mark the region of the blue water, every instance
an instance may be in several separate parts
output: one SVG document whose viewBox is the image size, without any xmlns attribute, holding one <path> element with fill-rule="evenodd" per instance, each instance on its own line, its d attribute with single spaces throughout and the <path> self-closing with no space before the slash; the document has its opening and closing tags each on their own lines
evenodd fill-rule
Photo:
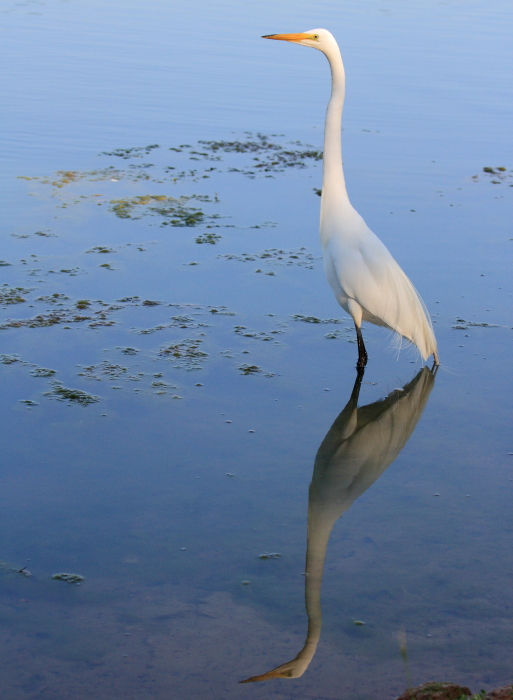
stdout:
<svg viewBox="0 0 513 700">
<path fill-rule="evenodd" d="M 324 3 L 320 11 L 304 3 L 208 4 L 57 2 L 2 3 L 2 255 L 0 343 L 2 388 L 0 629 L 2 697 L 11 700 L 202 698 L 394 698 L 408 686 L 431 680 L 457 681 L 477 690 L 511 683 L 511 501 L 513 474 L 511 431 L 511 213 L 513 161 L 511 150 L 511 9 L 507 2 L 451 2 L 406 6 L 396 0 Z M 322 631 L 316 653 L 301 678 L 237 685 L 292 659 L 304 645 L 307 622 L 303 597 L 309 488 L 317 450 L 354 391 L 356 348 L 350 322 L 338 308 L 324 279 L 317 233 L 321 162 L 300 156 L 301 165 L 259 173 L 253 153 L 214 152 L 198 141 L 256 143 L 260 133 L 281 150 L 321 150 L 324 112 L 329 92 L 328 68 L 321 54 L 258 38 L 271 32 L 300 31 L 318 26 L 328 27 L 340 41 L 348 79 L 343 138 L 346 174 L 351 200 L 414 281 L 432 315 L 443 363 L 419 411 L 405 400 L 396 404 L 390 425 L 371 421 L 361 443 L 370 450 L 379 438 L 407 442 L 385 472 L 354 471 L 366 486 L 332 529 L 322 578 Z M 412 351 L 395 352 L 387 332 L 370 326 L 364 331 L 370 358 L 357 401 L 365 409 L 410 382 L 422 366 Z M 194 226 L 172 225 L 164 206 L 204 213 Z M 79 586 L 51 578 L 63 571 L 85 577 Z M 343 482 L 349 462 L 336 462 Z M 327 321 L 308 324 L 297 315 Z M 160 148 L 114 153 L 158 144 Z"/>
</svg>

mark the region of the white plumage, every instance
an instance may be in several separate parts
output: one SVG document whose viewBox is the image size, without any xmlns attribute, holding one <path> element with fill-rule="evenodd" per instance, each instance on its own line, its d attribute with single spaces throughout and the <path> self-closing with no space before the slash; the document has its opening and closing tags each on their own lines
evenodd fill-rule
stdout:
<svg viewBox="0 0 513 700">
<path fill-rule="evenodd" d="M 349 201 L 343 172 L 341 142 L 341 122 L 345 91 L 345 73 L 339 48 L 332 34 L 324 29 L 314 29 L 304 33 L 270 35 L 263 38 L 283 40 L 318 49 L 325 54 L 330 64 L 332 79 L 332 90 L 326 117 L 324 145 L 324 167 L 321 204 L 320 231 L 326 276 L 338 302 L 353 317 L 358 341 L 358 368 L 363 368 L 367 362 L 367 355 L 361 333 L 362 320 L 391 329 L 416 346 L 425 361 L 432 354 L 435 364 L 439 364 L 436 342 L 431 322 L 424 304 L 411 282 L 385 246 L 371 230 Z"/>
</svg>

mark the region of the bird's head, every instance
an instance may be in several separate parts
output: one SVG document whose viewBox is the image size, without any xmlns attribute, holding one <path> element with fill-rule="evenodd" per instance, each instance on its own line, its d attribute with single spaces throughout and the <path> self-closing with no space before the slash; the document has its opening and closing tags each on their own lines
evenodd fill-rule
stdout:
<svg viewBox="0 0 513 700">
<path fill-rule="evenodd" d="M 313 29 L 303 33 L 281 34 L 266 35 L 261 38 L 287 41 L 291 43 L 295 43 L 300 45 L 318 49 L 324 53 L 328 52 L 334 44 L 336 47 L 336 42 L 332 34 L 326 30 L 321 28 L 319 29 Z"/>
</svg>

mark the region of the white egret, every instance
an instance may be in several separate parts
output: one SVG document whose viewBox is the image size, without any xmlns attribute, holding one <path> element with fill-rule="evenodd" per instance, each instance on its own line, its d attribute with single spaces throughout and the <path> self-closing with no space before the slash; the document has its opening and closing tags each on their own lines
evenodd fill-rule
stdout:
<svg viewBox="0 0 513 700">
<path fill-rule="evenodd" d="M 320 231 L 326 276 L 339 304 L 352 316 L 355 325 L 358 345 L 357 369 L 365 367 L 368 358 L 361 331 L 362 320 L 390 329 L 417 346 L 424 360 L 433 355 L 435 365 L 439 365 L 436 340 L 426 308 L 412 284 L 386 247 L 370 229 L 349 201 L 344 178 L 341 147 L 341 122 L 345 91 L 345 72 L 338 44 L 332 34 L 324 29 L 314 29 L 304 33 L 267 35 L 262 38 L 287 41 L 320 50 L 327 58 L 331 68 L 332 90 L 327 110 L 325 126 Z"/>
</svg>

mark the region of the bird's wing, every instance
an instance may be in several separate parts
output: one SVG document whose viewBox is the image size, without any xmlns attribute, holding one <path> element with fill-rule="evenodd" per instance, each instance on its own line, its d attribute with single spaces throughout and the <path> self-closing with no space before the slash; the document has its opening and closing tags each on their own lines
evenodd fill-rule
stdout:
<svg viewBox="0 0 513 700">
<path fill-rule="evenodd" d="M 415 344 L 425 359 L 436 350 L 436 343 L 427 311 L 419 295 L 410 281 L 383 243 L 366 226 L 366 231 L 361 231 L 358 236 L 348 237 L 332 236 L 325 249 L 325 256 L 329 256 L 343 293 L 347 298 L 355 300 L 362 308 L 364 320 L 388 327 Z"/>
</svg>

